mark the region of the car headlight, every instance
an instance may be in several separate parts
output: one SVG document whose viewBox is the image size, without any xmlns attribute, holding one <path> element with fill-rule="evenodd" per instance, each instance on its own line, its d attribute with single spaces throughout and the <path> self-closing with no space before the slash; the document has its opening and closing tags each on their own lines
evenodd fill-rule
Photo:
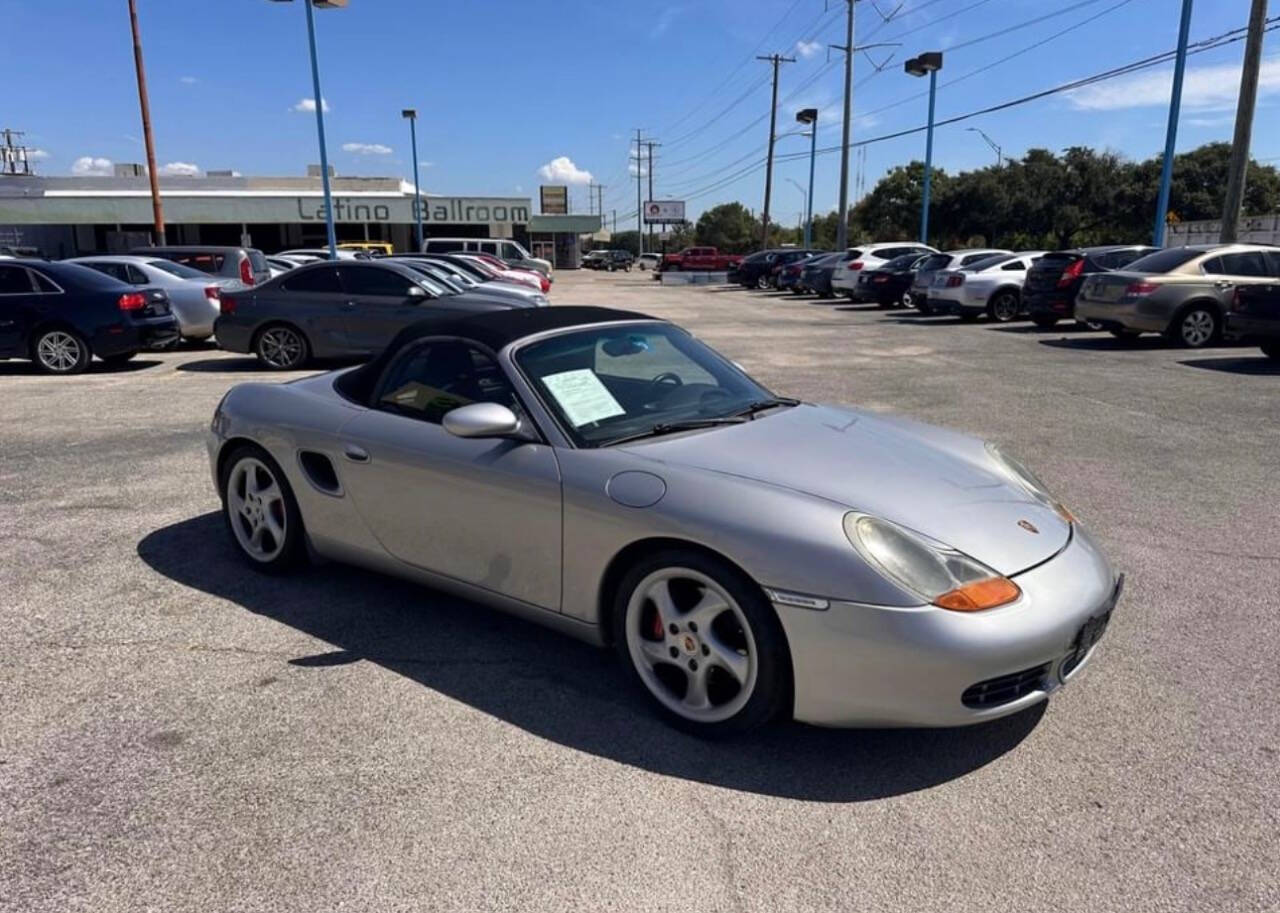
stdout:
<svg viewBox="0 0 1280 913">
<path fill-rule="evenodd" d="M 922 537 L 890 522 L 868 515 L 851 512 L 844 516 L 843 525 L 847 538 L 864 558 L 891 580 L 935 606 L 956 611 L 977 611 L 1007 604 L 1017 599 L 1021 591 L 1015 583 L 970 556 Z"/>
<path fill-rule="evenodd" d="M 1004 452 L 995 444 L 987 442 L 986 447 L 989 454 L 1004 474 L 1046 506 L 1053 510 L 1068 524 L 1073 524 L 1077 521 L 1071 511 L 1049 493 L 1046 486 L 1022 463 Z"/>
</svg>

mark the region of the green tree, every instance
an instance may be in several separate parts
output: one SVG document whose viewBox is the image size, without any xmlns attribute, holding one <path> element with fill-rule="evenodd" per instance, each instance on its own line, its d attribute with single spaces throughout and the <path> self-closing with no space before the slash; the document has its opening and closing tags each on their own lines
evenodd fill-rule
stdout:
<svg viewBox="0 0 1280 913">
<path fill-rule="evenodd" d="M 713 246 L 725 252 L 742 253 L 754 250 L 761 236 L 762 226 L 746 207 L 737 202 L 719 205 L 703 212 L 697 222 L 695 232 L 696 241 L 700 245 Z"/>
</svg>

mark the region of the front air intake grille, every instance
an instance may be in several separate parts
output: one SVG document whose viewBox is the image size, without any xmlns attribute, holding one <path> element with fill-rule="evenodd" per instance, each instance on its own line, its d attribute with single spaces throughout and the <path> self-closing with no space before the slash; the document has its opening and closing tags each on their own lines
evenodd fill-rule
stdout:
<svg viewBox="0 0 1280 913">
<path fill-rule="evenodd" d="M 1041 688 L 1050 668 L 1049 662 L 1032 668 L 998 677 L 974 684 L 965 690 L 962 695 L 962 702 L 965 706 L 976 709 L 991 708 L 1012 702 Z"/>
</svg>

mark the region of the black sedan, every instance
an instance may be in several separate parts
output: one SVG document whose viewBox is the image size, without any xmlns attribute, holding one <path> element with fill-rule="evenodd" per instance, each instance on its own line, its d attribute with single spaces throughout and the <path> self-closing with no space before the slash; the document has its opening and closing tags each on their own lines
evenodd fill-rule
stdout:
<svg viewBox="0 0 1280 913">
<path fill-rule="evenodd" d="M 444 312 L 464 313 L 525 307 L 519 300 L 488 295 L 478 291 L 459 293 L 424 273 L 391 258 L 371 261 L 324 261 L 301 266 L 260 286 L 222 293 L 215 334 L 222 349 L 255 354 L 269 370 L 288 370 L 303 366 L 311 358 L 367 357 L 380 351 L 399 330 L 432 314 Z"/>
<path fill-rule="evenodd" d="M 1157 250 L 1149 246 L 1137 245 L 1113 246 L 1115 245 L 1049 252 L 1035 261 L 1027 272 L 1022 291 L 1022 300 L 1033 322 L 1041 328 L 1050 328 L 1060 320 L 1074 318 L 1075 299 L 1088 276 L 1125 268 L 1136 259 Z"/>
<path fill-rule="evenodd" d="M 888 308 L 907 307 L 906 299 L 916 272 L 917 265 L 927 258 L 929 254 L 910 253 L 895 258 L 875 269 L 860 271 L 852 296 L 854 301 L 875 303 L 880 307 Z"/>
<path fill-rule="evenodd" d="M 1265 284 L 1251 285 L 1243 284 L 1237 286 L 1226 317 L 1226 332 L 1233 337 L 1243 336 L 1257 341 L 1264 353 L 1271 359 L 1280 360 L 1280 284 Z"/>
<path fill-rule="evenodd" d="M 84 372 L 94 355 L 110 365 L 127 361 L 143 349 L 168 347 L 179 341 L 179 323 L 171 311 L 167 293 L 161 288 L 133 286 L 82 265 L 31 259 L 0 260 L 0 358 L 31 359 L 44 373 L 69 374 Z"/>
</svg>

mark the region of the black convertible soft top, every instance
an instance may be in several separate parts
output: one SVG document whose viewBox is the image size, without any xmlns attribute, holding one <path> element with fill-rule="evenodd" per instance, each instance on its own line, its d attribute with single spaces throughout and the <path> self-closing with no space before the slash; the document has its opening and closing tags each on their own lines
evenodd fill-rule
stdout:
<svg viewBox="0 0 1280 913">
<path fill-rule="evenodd" d="M 447 336 L 473 340 L 496 352 L 512 342 L 547 331 L 600 323 L 656 319 L 644 314 L 608 308 L 587 306 L 556 306 L 552 307 L 522 308 L 482 312 L 440 309 L 440 312 L 402 329 L 379 355 L 363 366 L 342 375 L 335 381 L 335 387 L 344 397 L 366 405 L 374 391 L 374 387 L 392 358 L 407 345 L 419 339 L 430 337 Z"/>
</svg>

